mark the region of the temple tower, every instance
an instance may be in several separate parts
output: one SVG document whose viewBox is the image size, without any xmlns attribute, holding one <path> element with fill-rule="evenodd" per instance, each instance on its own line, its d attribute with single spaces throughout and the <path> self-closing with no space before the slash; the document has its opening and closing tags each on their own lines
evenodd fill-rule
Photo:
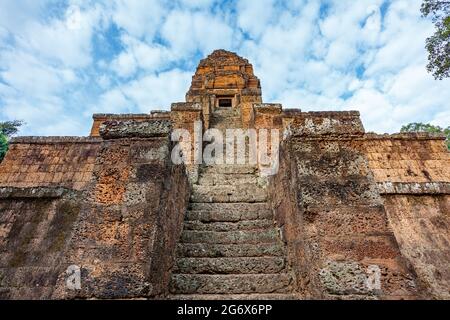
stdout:
<svg viewBox="0 0 450 320">
<path fill-rule="evenodd" d="M 216 50 L 205 58 L 201 60 L 192 79 L 191 85 L 186 95 L 186 102 L 195 102 L 201 104 L 204 118 L 204 125 L 207 129 L 210 123 L 209 119 L 212 113 L 217 110 L 230 108 L 241 116 L 243 126 L 248 127 L 251 117 L 251 110 L 253 103 L 262 103 L 260 81 L 253 73 L 253 66 L 245 59 L 232 52 L 224 50 Z"/>
</svg>

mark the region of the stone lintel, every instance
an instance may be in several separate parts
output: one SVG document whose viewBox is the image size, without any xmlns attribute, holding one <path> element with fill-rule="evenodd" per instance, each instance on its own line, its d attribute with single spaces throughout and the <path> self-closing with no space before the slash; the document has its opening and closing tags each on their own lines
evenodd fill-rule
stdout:
<svg viewBox="0 0 450 320">
<path fill-rule="evenodd" d="M 282 113 L 283 116 L 286 117 L 291 117 L 296 116 L 302 113 L 301 109 L 297 108 L 292 108 L 288 109 L 284 109 Z"/>
<path fill-rule="evenodd" d="M 176 103 L 172 103 L 171 107 L 171 111 L 202 111 L 202 106 L 200 103 L 196 102 L 178 102 Z"/>
<path fill-rule="evenodd" d="M 243 88 L 241 92 L 241 96 L 261 96 L 261 89 L 259 88 Z"/>
<path fill-rule="evenodd" d="M 61 187 L 30 187 L 26 188 L 10 187 L 0 187 L 0 199 L 15 198 L 59 198 L 71 190 Z"/>
<path fill-rule="evenodd" d="M 300 109 L 296 108 L 291 108 L 289 109 L 283 109 L 282 116 L 286 118 L 314 118 L 318 119 L 320 118 L 341 119 L 359 119 L 360 115 L 359 111 L 312 111 L 304 112 Z"/>
<path fill-rule="evenodd" d="M 168 118 L 170 117 L 170 113 L 169 111 L 161 110 L 153 110 L 148 114 L 143 113 L 141 114 L 116 114 L 102 113 L 94 114 L 93 117 L 94 120 L 144 120 L 148 119 L 150 120 L 156 118 Z"/>
<path fill-rule="evenodd" d="M 434 195 L 439 194 L 450 194 L 450 182 L 427 182 L 423 183 L 409 182 L 379 182 L 377 183 L 380 194 L 404 194 L 419 195 L 430 194 Z"/>
<path fill-rule="evenodd" d="M 96 137 L 89 137 L 67 136 L 21 136 L 19 137 L 13 137 L 10 141 L 11 144 L 46 144 L 67 143 L 100 143 L 103 139 Z"/>
<path fill-rule="evenodd" d="M 170 135 L 171 129 L 172 128 L 170 120 L 162 119 L 154 119 L 147 121 L 135 121 L 131 120 L 123 121 L 119 121 L 115 120 L 103 122 L 100 126 L 100 134 L 103 139 L 108 139 L 131 138 L 135 137 L 138 138 L 143 138 L 162 137 Z"/>
<path fill-rule="evenodd" d="M 278 103 L 254 103 L 253 106 L 256 113 L 273 113 L 280 114 L 282 111 L 282 105 Z"/>
<path fill-rule="evenodd" d="M 303 112 L 306 116 L 323 117 L 328 117 L 333 118 L 331 117 L 339 118 L 350 117 L 355 118 L 355 117 L 359 118 L 360 116 L 360 112 L 355 110 L 350 110 L 346 111 L 313 111 Z"/>
<path fill-rule="evenodd" d="M 418 132 L 401 132 L 403 133 L 387 134 L 366 133 L 364 136 L 365 139 L 370 140 L 381 140 L 385 139 L 404 140 L 446 140 L 446 136 L 440 133 Z"/>
</svg>

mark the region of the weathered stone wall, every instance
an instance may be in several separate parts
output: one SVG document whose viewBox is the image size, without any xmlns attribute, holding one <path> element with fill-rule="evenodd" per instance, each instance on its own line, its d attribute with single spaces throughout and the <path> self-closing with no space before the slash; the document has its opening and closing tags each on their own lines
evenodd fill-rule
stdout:
<svg viewBox="0 0 450 320">
<path fill-rule="evenodd" d="M 86 196 L 85 190 L 89 188 L 97 155 L 101 145 L 101 139 L 95 138 L 60 137 L 21 137 L 12 139 L 10 149 L 0 167 L 0 297 L 4 299 L 21 299 L 26 298 L 35 299 L 50 298 L 55 287 L 58 275 L 66 270 L 60 265 Z"/>
<path fill-rule="evenodd" d="M 430 297 L 441 299 L 450 299 L 450 214 L 450 195 L 384 195 L 386 210 L 388 214 L 390 224 L 394 232 L 401 249 L 402 254 L 410 261 L 422 284 L 432 296 Z"/>
<path fill-rule="evenodd" d="M 447 149 L 443 137 L 424 133 L 418 134 L 366 135 L 362 151 L 366 153 L 369 165 L 378 184 L 379 190 L 383 197 L 389 221 L 404 257 L 406 257 L 415 270 L 422 285 L 430 297 L 450 299 L 450 253 L 449 248 L 450 236 L 450 154 Z"/>
<path fill-rule="evenodd" d="M 22 189 L 18 188 L 0 188 L 0 299 L 46 299 L 50 298 L 55 287 L 58 275 L 65 271 L 62 260 L 82 206 L 80 199 L 84 198 L 81 193 L 62 188 L 35 187 Z"/>
<path fill-rule="evenodd" d="M 282 144 L 280 170 L 270 183 L 272 203 L 275 211 L 277 221 L 284 231 L 284 236 L 289 248 L 289 260 L 297 276 L 298 290 L 308 298 L 330 298 L 334 299 L 373 298 L 412 298 L 417 296 L 417 286 L 414 276 L 402 257 L 393 233 L 389 226 L 385 210 L 375 182 L 369 168 L 366 157 L 359 149 L 362 143 L 359 139 L 364 133 L 357 113 L 343 113 L 341 118 L 337 113 L 305 113 L 296 118 L 291 119 L 289 129 L 291 136 Z M 366 280 L 369 275 L 370 265 L 377 265 L 381 271 L 381 290 L 371 290 L 366 284 Z"/>
<path fill-rule="evenodd" d="M 381 135 L 369 134 L 365 135 L 365 152 L 369 161 L 369 165 L 377 182 L 410 183 L 445 182 L 450 182 L 450 153 L 447 149 L 444 143 L 444 137 L 425 133 L 401 133 L 403 134 L 385 135 Z"/>
<path fill-rule="evenodd" d="M 98 143 L 90 179 L 81 190 L 34 185 L 23 189 L 12 186 L 0 189 L 0 275 L 2 297 L 10 299 L 27 298 L 156 298 L 164 296 L 167 292 L 169 278 L 176 242 L 181 231 L 183 217 L 187 204 L 189 189 L 184 167 L 171 165 L 170 156 L 171 144 L 169 138 L 170 122 L 165 126 L 160 123 L 151 130 L 153 137 L 148 136 L 150 123 L 141 122 L 137 124 L 126 121 L 106 121 L 101 126 L 100 133 L 109 138 Z M 81 290 L 69 290 L 66 285 L 66 270 L 71 264 L 81 267 Z M 9 165 L 7 161 L 0 166 L 0 173 Z M 129 138 L 129 129 L 133 132 L 133 138 Z M 14 151 L 7 155 L 14 159 Z M 71 159 L 66 159 L 67 166 Z"/>
<path fill-rule="evenodd" d="M 91 179 L 95 160 L 100 145 L 101 139 L 96 138 L 74 137 L 21 137 L 12 139 L 9 151 L 0 166 L 0 187 L 6 186 L 17 187 L 28 187 L 49 186 L 64 187 L 77 190 L 84 190 Z"/>
<path fill-rule="evenodd" d="M 172 127 L 175 129 L 182 129 L 187 130 L 190 139 L 184 140 L 182 136 L 179 142 L 185 159 L 187 172 L 189 176 L 190 181 L 193 182 L 197 181 L 198 177 L 198 164 L 197 162 L 202 160 L 198 155 L 199 150 L 197 150 L 194 142 L 196 139 L 201 142 L 203 138 L 204 120 L 205 122 L 204 115 L 202 111 L 202 106 L 200 103 L 192 102 L 188 102 L 184 103 L 173 103 L 171 107 L 171 115 Z M 195 126 L 197 122 L 199 124 L 197 137 L 195 133 Z"/>
</svg>

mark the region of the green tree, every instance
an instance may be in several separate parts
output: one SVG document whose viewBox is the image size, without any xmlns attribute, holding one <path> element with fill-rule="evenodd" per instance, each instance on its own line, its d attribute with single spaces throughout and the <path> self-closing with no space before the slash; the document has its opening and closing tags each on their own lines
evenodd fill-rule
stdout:
<svg viewBox="0 0 450 320">
<path fill-rule="evenodd" d="M 4 134 L 0 133 L 0 162 L 1 162 L 6 154 L 6 153 L 8 149 L 8 142 L 7 138 Z"/>
<path fill-rule="evenodd" d="M 10 137 L 18 132 L 20 127 L 24 124 L 24 121 L 20 120 L 12 120 L 14 121 L 10 121 L 0 122 L 0 132 L 5 135 L 5 136 Z"/>
<path fill-rule="evenodd" d="M 19 120 L 13 120 L 15 121 L 10 121 L 0 122 L 0 162 L 2 161 L 8 149 L 8 138 L 15 134 L 19 131 L 19 129 L 24 123 L 23 121 Z"/>
<path fill-rule="evenodd" d="M 429 53 L 427 68 L 428 72 L 432 73 L 435 79 L 443 80 L 442 79 L 450 76 L 450 1 L 434 0 L 424 0 L 421 7 L 422 16 L 426 17 L 431 16 L 433 22 L 436 28 L 436 32 L 426 40 L 426 48 Z"/>
<path fill-rule="evenodd" d="M 403 132 L 422 132 L 439 133 L 444 134 L 446 137 L 446 141 L 447 147 L 450 151 L 450 126 L 449 126 L 445 128 L 441 128 L 440 126 L 430 125 L 432 124 L 415 123 L 411 123 L 403 126 L 402 127 L 400 131 Z"/>
</svg>

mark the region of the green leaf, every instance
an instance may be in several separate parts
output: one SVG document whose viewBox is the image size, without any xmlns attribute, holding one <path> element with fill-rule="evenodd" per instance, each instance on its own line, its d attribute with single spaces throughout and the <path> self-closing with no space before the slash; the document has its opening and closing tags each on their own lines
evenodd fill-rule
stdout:
<svg viewBox="0 0 450 320">
<path fill-rule="evenodd" d="M 8 150 L 8 141 L 6 135 L 0 133 L 0 162 L 2 161 L 6 154 Z"/>
</svg>

